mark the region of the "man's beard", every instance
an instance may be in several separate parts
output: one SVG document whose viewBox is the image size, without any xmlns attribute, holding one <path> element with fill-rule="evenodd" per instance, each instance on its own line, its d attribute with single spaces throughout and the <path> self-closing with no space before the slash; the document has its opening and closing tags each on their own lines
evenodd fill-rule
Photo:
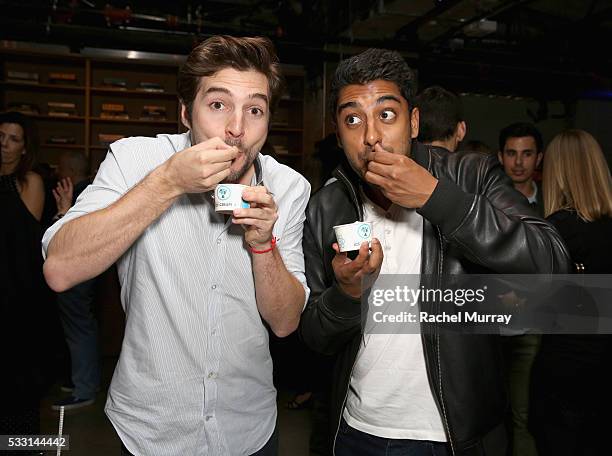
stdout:
<svg viewBox="0 0 612 456">
<path fill-rule="evenodd" d="M 234 146 L 238 148 L 239 152 L 237 159 L 242 156 L 244 156 L 244 162 L 238 170 L 234 171 L 230 171 L 230 174 L 221 182 L 226 183 L 237 183 L 244 175 L 248 171 L 255 159 L 258 153 L 254 146 L 249 149 L 243 150 L 242 141 L 238 139 L 233 139 L 227 138 L 223 141 L 230 146 Z"/>
<path fill-rule="evenodd" d="M 367 171 L 368 157 L 372 150 L 370 147 L 366 146 L 363 150 L 359 152 L 355 158 L 347 154 L 346 153 L 346 158 L 353 171 L 358 175 L 361 180 L 365 181 L 365 174 Z"/>
</svg>

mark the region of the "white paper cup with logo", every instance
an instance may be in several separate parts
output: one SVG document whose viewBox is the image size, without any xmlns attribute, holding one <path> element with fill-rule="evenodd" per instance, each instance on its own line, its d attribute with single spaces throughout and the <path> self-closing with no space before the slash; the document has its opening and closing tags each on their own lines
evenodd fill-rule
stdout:
<svg viewBox="0 0 612 456">
<path fill-rule="evenodd" d="M 368 242 L 368 245 L 371 245 L 372 235 L 372 222 L 363 222 L 357 221 L 353 223 L 335 226 L 333 227 L 336 237 L 340 252 L 345 252 L 358 250 L 363 242 Z"/>
<path fill-rule="evenodd" d="M 248 186 L 239 184 L 218 184 L 215 189 L 215 211 L 220 213 L 231 214 L 235 209 L 250 208 L 250 204 L 242 199 L 242 192 Z"/>
</svg>

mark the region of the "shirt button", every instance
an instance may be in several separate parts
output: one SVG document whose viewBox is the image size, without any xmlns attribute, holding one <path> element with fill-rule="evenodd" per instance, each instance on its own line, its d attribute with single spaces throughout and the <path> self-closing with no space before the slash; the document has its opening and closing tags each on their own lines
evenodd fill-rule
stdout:
<svg viewBox="0 0 612 456">
<path fill-rule="evenodd" d="M 215 373 L 213 372 L 211 372 L 208 374 L 208 378 L 213 378 L 215 377 Z"/>
<path fill-rule="evenodd" d="M 211 332 L 212 335 L 216 335 L 217 332 L 216 329 L 213 329 Z"/>
<path fill-rule="evenodd" d="M 211 290 L 212 288 L 213 290 L 217 288 L 217 286 L 218 285 L 214 284 L 211 286 Z"/>
<path fill-rule="evenodd" d="M 217 239 L 216 243 L 219 244 L 221 243 L 221 239 Z"/>
<path fill-rule="evenodd" d="M 205 418 L 206 421 L 208 421 L 213 418 L 212 417 L 211 415 L 207 415 Z"/>
</svg>

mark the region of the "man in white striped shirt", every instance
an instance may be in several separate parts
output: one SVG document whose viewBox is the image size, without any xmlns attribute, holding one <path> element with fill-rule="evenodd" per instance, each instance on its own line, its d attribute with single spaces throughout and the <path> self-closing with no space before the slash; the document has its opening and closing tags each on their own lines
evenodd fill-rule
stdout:
<svg viewBox="0 0 612 456">
<path fill-rule="evenodd" d="M 178 83 L 182 122 L 191 130 L 185 134 L 130 138 L 113 143 L 92 185 L 83 192 L 72 209 L 44 234 L 45 279 L 58 292 L 97 275 L 117 261 L 127 325 L 121 354 L 109 391 L 106 412 L 123 442 L 123 454 L 148 455 L 277 455 L 276 394 L 272 381 L 272 367 L 265 324 L 279 337 L 293 333 L 308 295 L 301 244 L 305 210 L 311 187 L 301 175 L 259 152 L 266 139 L 271 111 L 282 93 L 279 64 L 270 40 L 259 38 L 212 37 L 194 49 L 181 70 Z M 215 212 L 211 192 L 220 181 L 248 185 L 242 196 L 252 207 L 234 211 L 230 218 Z"/>
</svg>

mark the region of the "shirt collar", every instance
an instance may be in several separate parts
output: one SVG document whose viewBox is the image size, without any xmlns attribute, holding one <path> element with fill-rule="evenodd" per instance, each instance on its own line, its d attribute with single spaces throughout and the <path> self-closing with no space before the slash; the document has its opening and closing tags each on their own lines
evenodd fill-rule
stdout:
<svg viewBox="0 0 612 456">
<path fill-rule="evenodd" d="M 527 198 L 530 204 L 534 204 L 537 203 L 538 197 L 538 188 L 536 183 L 534 182 L 536 181 L 532 181 L 532 186 L 534 190 L 533 194 L 531 196 Z"/>
<path fill-rule="evenodd" d="M 254 164 L 255 172 L 253 177 L 251 181 L 252 186 L 256 186 L 263 185 L 264 177 L 264 170 L 263 166 L 261 162 L 261 155 L 259 152 L 253 163 Z"/>
</svg>

